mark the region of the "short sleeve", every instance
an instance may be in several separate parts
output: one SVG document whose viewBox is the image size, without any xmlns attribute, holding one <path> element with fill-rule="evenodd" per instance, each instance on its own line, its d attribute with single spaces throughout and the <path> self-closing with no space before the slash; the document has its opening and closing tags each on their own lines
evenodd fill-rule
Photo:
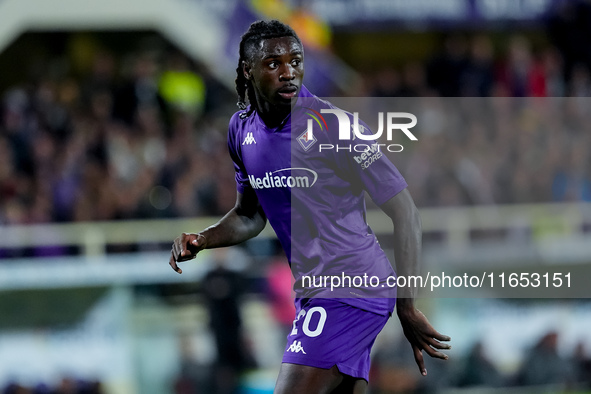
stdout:
<svg viewBox="0 0 591 394">
<path fill-rule="evenodd" d="M 240 125 L 238 124 L 241 120 L 238 112 L 231 118 L 228 133 L 228 149 L 235 168 L 235 178 L 237 186 L 237 191 L 243 194 L 246 188 L 250 188 L 249 178 L 243 163 L 239 140 L 240 142 Z"/>
</svg>

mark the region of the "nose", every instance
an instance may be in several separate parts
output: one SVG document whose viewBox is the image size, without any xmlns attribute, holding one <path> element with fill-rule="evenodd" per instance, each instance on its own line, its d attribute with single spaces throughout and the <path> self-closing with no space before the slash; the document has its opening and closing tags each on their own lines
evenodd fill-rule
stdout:
<svg viewBox="0 0 591 394">
<path fill-rule="evenodd" d="M 286 63 L 283 67 L 279 76 L 280 80 L 282 81 L 286 81 L 293 80 L 295 77 L 295 71 L 291 64 Z"/>
</svg>

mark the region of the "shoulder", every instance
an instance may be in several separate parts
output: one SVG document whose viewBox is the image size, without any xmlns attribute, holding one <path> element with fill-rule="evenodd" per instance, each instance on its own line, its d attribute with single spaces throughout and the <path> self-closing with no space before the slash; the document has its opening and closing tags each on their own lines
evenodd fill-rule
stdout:
<svg viewBox="0 0 591 394">
<path fill-rule="evenodd" d="M 305 123 L 308 119 L 312 119 L 321 126 L 323 130 L 325 125 L 329 130 L 332 124 L 334 129 L 338 123 L 338 117 L 331 115 L 338 111 L 338 113 L 346 113 L 349 118 L 352 119 L 352 114 L 342 110 L 329 101 L 314 95 L 311 93 L 304 86 L 296 106 L 298 110 L 294 109 L 295 118 L 294 120 L 299 123 Z"/>
<path fill-rule="evenodd" d="M 244 110 L 241 110 L 234 113 L 230 119 L 229 124 L 229 129 L 230 131 L 238 129 L 244 126 L 247 122 L 248 118 L 249 118 L 253 115 L 248 116 L 248 109 Z"/>
<path fill-rule="evenodd" d="M 333 104 L 328 101 L 317 96 L 312 93 L 303 85 L 302 88 L 299 99 L 299 105 L 305 108 L 311 108 L 316 110 L 325 109 L 330 109 L 337 108 Z"/>
<path fill-rule="evenodd" d="M 327 100 L 319 97 L 312 94 L 307 90 L 305 91 L 307 95 L 304 96 L 302 102 L 301 100 L 301 105 L 304 109 L 317 111 L 317 112 L 322 114 L 331 113 L 345 114 L 348 118 L 352 119 L 353 117 L 352 113 L 349 112 L 338 107 L 338 106 Z M 326 120 L 336 121 L 338 117 L 329 116 Z"/>
<path fill-rule="evenodd" d="M 252 119 L 253 113 L 249 114 L 248 109 L 235 112 L 230 119 L 229 123 L 228 132 L 228 141 L 231 145 L 234 139 L 239 138 L 243 134 L 243 130 L 247 129 Z"/>
</svg>

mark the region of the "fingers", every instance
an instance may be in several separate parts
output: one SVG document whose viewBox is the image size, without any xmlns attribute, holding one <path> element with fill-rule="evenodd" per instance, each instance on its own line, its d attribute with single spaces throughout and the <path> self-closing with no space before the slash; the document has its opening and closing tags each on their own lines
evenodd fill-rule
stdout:
<svg viewBox="0 0 591 394">
<path fill-rule="evenodd" d="M 449 357 L 445 354 L 434 349 L 448 350 L 451 349 L 451 345 L 446 343 L 442 343 L 438 341 L 450 341 L 451 339 L 449 336 L 443 335 L 435 331 L 431 326 L 432 332 L 423 338 L 426 343 L 424 348 L 427 353 L 432 357 L 447 360 Z"/>
<path fill-rule="evenodd" d="M 192 259 L 196 257 L 196 250 L 193 246 L 193 241 L 198 237 L 194 234 L 190 234 L 184 233 L 175 239 L 172 246 L 172 254 L 176 262 L 181 262 L 186 261 Z"/>
<path fill-rule="evenodd" d="M 452 347 L 448 344 L 439 341 L 448 341 L 452 339 L 449 336 L 443 335 L 436 331 L 421 312 L 415 308 L 415 309 L 399 314 L 404 333 L 412 347 L 415 359 L 422 375 L 425 376 L 427 373 L 424 363 L 422 351 L 424 350 L 430 357 L 446 360 L 450 357 L 438 350 L 446 350 Z"/>
<path fill-rule="evenodd" d="M 421 341 L 421 346 L 413 345 L 412 346 L 414 357 L 421 374 L 426 377 L 427 371 L 424 364 L 424 359 L 422 353 L 423 349 L 430 357 L 446 360 L 449 358 L 447 355 L 436 350 L 427 343 Z M 446 344 L 439 344 L 439 346 L 446 346 L 446 348 L 450 348 L 450 346 Z M 439 343 L 433 341 L 437 344 Z"/>
<path fill-rule="evenodd" d="M 446 344 L 441 344 L 429 337 L 424 336 L 420 335 L 422 336 L 415 337 L 415 340 L 411 342 L 414 349 L 415 347 L 421 351 L 423 350 L 431 357 L 445 360 L 449 357 L 445 354 L 436 350 L 435 348 L 440 349 L 446 349 L 450 346 Z"/>
<path fill-rule="evenodd" d="M 175 241 L 179 241 L 174 243 L 177 245 L 178 255 L 177 261 L 183 261 L 187 260 L 191 258 L 191 253 L 188 248 L 188 243 L 190 243 L 190 235 L 186 233 L 183 233 L 180 237 L 175 240 Z"/>
<path fill-rule="evenodd" d="M 420 372 L 423 376 L 427 376 L 427 371 L 424 364 L 424 360 L 422 355 L 422 351 L 416 346 L 412 344 L 413 354 L 414 352 L 414 357 Z"/>
<path fill-rule="evenodd" d="M 181 237 L 178 237 L 173 241 L 171 253 L 175 261 L 179 261 L 178 260 L 181 255 L 182 250 L 181 243 Z"/>
<path fill-rule="evenodd" d="M 451 340 L 451 337 L 442 334 L 435 330 L 431 324 L 425 319 L 425 321 L 424 334 L 430 338 L 434 338 L 438 341 L 446 341 L 446 342 Z"/>
<path fill-rule="evenodd" d="M 431 347 L 438 349 L 443 349 L 447 350 L 451 349 L 451 345 L 444 343 L 442 343 L 433 338 L 429 337 L 427 337 L 426 340 Z"/>
<path fill-rule="evenodd" d="M 169 265 L 173 268 L 172 269 L 176 271 L 177 273 L 182 274 L 182 270 L 178 266 L 176 263 L 174 256 L 172 253 L 169 261 Z"/>
<path fill-rule="evenodd" d="M 436 350 L 429 346 L 426 346 L 423 348 L 428 355 L 433 358 L 438 358 L 443 360 L 447 360 L 449 357 L 445 354 Z"/>
<path fill-rule="evenodd" d="M 169 264 L 174 270 L 180 274 L 183 271 L 178 267 L 177 263 L 186 261 L 195 258 L 198 252 L 204 248 L 206 239 L 202 234 L 197 234 L 183 233 L 173 241 L 169 263 Z"/>
<path fill-rule="evenodd" d="M 433 333 L 431 336 L 436 339 L 440 341 L 451 341 L 451 337 L 442 334 L 433 329 Z"/>
<path fill-rule="evenodd" d="M 413 351 L 415 360 L 420 371 L 424 377 L 427 373 L 425 366 L 422 352 L 425 351 L 430 357 L 445 360 L 449 359 L 448 355 L 437 350 L 440 349 L 451 349 L 451 345 L 440 342 L 432 336 L 434 330 L 427 330 L 427 332 L 416 330 L 410 330 L 404 333 L 411 344 Z M 449 337 L 438 335 L 439 339 L 443 337 L 447 338 Z"/>
</svg>

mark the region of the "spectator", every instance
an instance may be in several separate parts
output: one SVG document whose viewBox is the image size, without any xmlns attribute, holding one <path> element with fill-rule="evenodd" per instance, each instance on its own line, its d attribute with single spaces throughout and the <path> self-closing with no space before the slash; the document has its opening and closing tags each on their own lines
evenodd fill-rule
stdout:
<svg viewBox="0 0 591 394">
<path fill-rule="evenodd" d="M 513 97 L 543 97 L 547 96 L 547 92 L 544 73 L 542 66 L 536 61 L 533 55 L 530 42 L 524 36 L 515 36 L 510 40 L 507 58 L 499 71 L 499 80 L 504 92 Z"/>
<path fill-rule="evenodd" d="M 65 66 L 59 74 L 46 72 L 30 87 L 15 86 L 3 94 L 0 108 L 0 222 L 17 224 L 65 221 L 131 219 L 139 218 L 216 215 L 227 211 L 234 203 L 233 170 L 226 165 L 225 126 L 217 120 L 222 108 L 207 103 L 215 95 L 220 103 L 221 87 L 211 96 L 207 88 L 214 85 L 206 70 L 196 71 L 183 56 L 173 54 L 164 68 L 160 65 L 161 55 L 158 51 L 135 53 L 124 63 L 107 50 L 96 54 L 87 75 L 69 75 Z M 532 103 L 508 106 L 500 101 L 473 100 L 476 106 L 465 107 L 457 101 L 439 101 L 433 96 L 542 95 L 591 96 L 591 80 L 588 63 L 582 58 L 570 64 L 564 48 L 541 48 L 540 62 L 536 60 L 528 39 L 514 36 L 508 48 L 495 56 L 490 39 L 482 34 L 468 38 L 452 34 L 445 39 L 444 50 L 423 63 L 414 61 L 399 68 L 388 65 L 378 66 L 380 71 L 368 77 L 368 92 L 377 97 L 408 96 L 432 96 L 419 101 L 421 118 L 438 127 L 423 132 L 416 150 L 398 154 L 396 161 L 402 167 L 411 167 L 418 180 L 412 184 L 417 203 L 422 206 L 559 201 L 586 201 L 591 199 L 591 174 L 588 155 L 580 150 L 590 142 L 585 136 L 589 116 L 584 99 L 545 101 L 545 108 L 535 108 Z M 192 97 L 178 96 L 163 88 L 172 74 L 175 86 L 186 77 L 200 86 Z M 123 77 L 118 65 L 133 65 L 129 76 Z M 496 74 L 491 71 L 500 58 L 506 61 Z M 570 68 L 568 82 L 564 78 L 566 66 Z"/>
<path fill-rule="evenodd" d="M 478 35 L 473 38 L 471 42 L 470 53 L 467 63 L 460 77 L 460 95 L 467 97 L 486 97 L 490 96 L 494 82 L 494 68 L 493 47 L 490 39 L 483 35 Z"/>
<path fill-rule="evenodd" d="M 217 351 L 217 360 L 215 366 L 215 385 L 217 394 L 227 394 L 234 393 L 238 386 L 240 373 L 247 367 L 253 367 L 253 359 L 243 338 L 242 321 L 240 310 L 240 303 L 245 284 L 242 275 L 227 268 L 227 249 L 218 249 L 213 251 L 215 267 L 203 278 L 203 291 L 209 311 L 210 321 L 210 326 L 214 335 Z"/>
<path fill-rule="evenodd" d="M 504 383 L 502 376 L 485 354 L 483 344 L 478 341 L 469 352 L 464 364 L 462 371 L 459 374 L 457 385 L 461 387 L 481 386 L 486 387 L 499 387 Z"/>
<path fill-rule="evenodd" d="M 558 336 L 557 332 L 549 332 L 543 336 L 539 340 L 527 353 L 517 376 L 517 383 L 524 386 L 531 385 L 541 385 L 556 384 L 563 385 L 569 381 L 569 367 L 563 358 L 559 355 L 557 350 Z"/>
<path fill-rule="evenodd" d="M 466 43 L 464 37 L 457 35 L 450 35 L 444 39 L 442 52 L 436 54 L 427 64 L 427 80 L 430 86 L 434 88 L 441 97 L 457 97 L 461 93 L 460 89 L 462 77 L 466 70 L 468 64 L 466 52 Z"/>
</svg>

